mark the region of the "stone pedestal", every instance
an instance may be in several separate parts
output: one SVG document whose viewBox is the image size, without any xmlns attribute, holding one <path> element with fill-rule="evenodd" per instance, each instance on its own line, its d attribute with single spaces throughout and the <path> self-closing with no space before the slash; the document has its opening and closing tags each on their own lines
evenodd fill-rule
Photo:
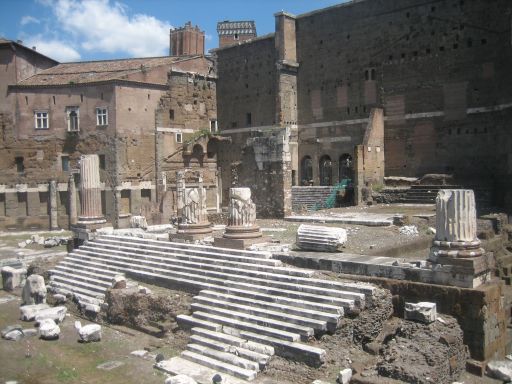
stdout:
<svg viewBox="0 0 512 384">
<path fill-rule="evenodd" d="M 444 189 L 439 191 L 436 201 L 436 235 L 428 259 L 433 265 L 434 270 L 449 270 L 454 277 L 447 283 L 451 285 L 475 287 L 491 279 L 491 271 L 494 266 L 494 258 L 492 254 L 486 254 L 476 234 L 476 211 L 474 194 L 472 190 L 454 189 Z"/>
<path fill-rule="evenodd" d="M 176 175 L 177 195 L 177 212 L 179 220 L 177 233 L 170 236 L 171 240 L 175 239 L 188 240 L 194 241 L 203 238 L 207 235 L 212 233 L 212 227 L 207 217 L 206 200 L 206 193 L 203 187 L 203 178 L 200 171 L 197 176 L 198 188 L 187 188 L 185 180 L 186 169 L 185 171 L 177 171 Z"/>
</svg>

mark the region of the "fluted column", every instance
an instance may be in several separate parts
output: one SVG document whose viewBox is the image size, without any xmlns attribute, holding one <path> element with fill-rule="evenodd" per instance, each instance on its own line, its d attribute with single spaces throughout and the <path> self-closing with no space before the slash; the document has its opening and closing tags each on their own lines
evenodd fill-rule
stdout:
<svg viewBox="0 0 512 384">
<path fill-rule="evenodd" d="M 77 195 L 75 183 L 73 174 L 72 176 L 71 174 L 68 181 L 68 187 L 69 209 L 69 222 L 70 226 L 76 224 L 77 222 Z"/>
<path fill-rule="evenodd" d="M 49 184 L 49 203 L 50 225 L 50 229 L 55 230 L 59 229 L 58 222 L 58 214 L 57 195 L 58 191 L 57 190 L 57 182 L 53 179 Z"/>
<path fill-rule="evenodd" d="M 98 155 L 82 155 L 80 161 L 80 169 L 81 181 L 80 185 L 81 199 L 81 213 L 78 222 L 81 223 L 102 223 L 106 221 L 102 214 L 101 197 L 101 187 L 99 169 L 99 159 Z"/>
<path fill-rule="evenodd" d="M 186 188 L 185 175 L 186 171 L 177 171 L 176 175 L 177 195 L 177 212 L 179 220 L 178 229 L 177 233 L 187 235 L 198 235 L 211 233 L 212 229 L 207 217 L 206 200 L 206 194 L 203 185 L 203 177 L 201 172 L 198 172 L 197 176 L 198 188 Z"/>
</svg>

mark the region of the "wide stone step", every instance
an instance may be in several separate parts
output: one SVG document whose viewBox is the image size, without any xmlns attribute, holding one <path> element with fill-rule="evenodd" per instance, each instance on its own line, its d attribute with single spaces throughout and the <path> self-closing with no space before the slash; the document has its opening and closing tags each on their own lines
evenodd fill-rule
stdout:
<svg viewBox="0 0 512 384">
<path fill-rule="evenodd" d="M 289 281 L 288 276 L 292 278 L 297 276 L 301 278 L 310 277 L 314 274 L 314 271 L 302 271 L 289 268 L 272 268 L 262 271 L 257 269 L 249 268 L 244 264 L 236 264 L 232 266 L 227 266 L 210 263 L 203 263 L 192 261 L 181 260 L 170 257 L 164 255 L 158 256 L 140 254 L 135 251 L 129 252 L 120 250 L 106 249 L 96 246 L 85 246 L 80 250 L 84 251 L 93 252 L 97 254 L 109 255 L 112 257 L 126 257 L 141 262 L 148 262 L 166 264 L 170 266 L 174 269 L 200 270 L 213 271 L 231 274 L 243 275 L 266 278 L 270 275 L 277 279 L 285 281 Z"/>
<path fill-rule="evenodd" d="M 51 280 L 49 285 L 53 287 L 66 290 L 71 293 L 77 293 L 91 298 L 103 300 L 105 296 L 105 294 L 96 290 L 92 290 L 71 284 L 66 281 L 59 281 Z"/>
<path fill-rule="evenodd" d="M 342 307 L 346 310 L 351 310 L 355 307 L 364 308 L 364 295 L 348 292 L 339 292 L 337 297 L 326 295 L 322 295 L 322 293 L 314 294 L 308 292 L 310 291 L 299 285 L 292 285 L 284 286 L 286 289 L 278 287 L 274 284 L 262 285 L 250 283 L 246 283 L 235 281 L 226 280 L 224 285 L 246 291 L 264 293 L 268 295 L 286 297 L 297 299 L 329 304 Z"/>
<path fill-rule="evenodd" d="M 209 290 L 202 290 L 199 297 L 198 295 L 193 299 L 204 298 L 211 300 L 221 300 L 227 302 L 249 306 L 252 308 L 261 308 L 271 310 L 281 311 L 289 314 L 327 322 L 336 325 L 338 324 L 340 318 L 343 317 L 343 308 L 339 308 L 339 311 L 335 314 L 327 312 L 322 312 L 319 310 L 320 306 L 316 306 L 315 310 L 291 305 L 286 305 L 282 303 L 277 303 L 266 301 L 253 299 L 239 296 L 226 294 Z"/>
<path fill-rule="evenodd" d="M 50 279 L 54 282 L 62 283 L 72 287 L 81 288 L 87 290 L 91 292 L 96 292 L 99 294 L 104 294 L 107 288 L 106 287 L 88 283 L 84 281 L 75 279 L 76 278 L 62 276 L 58 275 L 52 275 Z"/>
<path fill-rule="evenodd" d="M 256 324 L 262 326 L 299 334 L 304 339 L 314 336 L 314 329 L 310 326 L 306 326 L 286 321 L 269 318 L 236 309 L 228 309 L 207 305 L 200 303 L 192 303 L 191 307 L 194 312 L 207 313 L 239 320 L 244 322 Z M 324 324 L 324 330 L 325 328 L 325 322 Z"/>
<path fill-rule="evenodd" d="M 191 351 L 183 351 L 180 356 L 183 358 L 216 370 L 227 373 L 233 376 L 249 381 L 254 380 L 257 374 L 256 371 L 244 369 L 231 364 L 225 363 L 215 359 L 205 356 L 199 354 Z"/>
<path fill-rule="evenodd" d="M 244 254 L 240 255 L 221 252 L 217 252 L 216 250 L 221 248 L 214 248 L 195 250 L 190 251 L 190 250 L 168 246 L 164 244 L 176 244 L 161 242 L 157 245 L 146 246 L 142 243 L 134 241 L 133 238 L 126 238 L 126 240 L 116 240 L 100 238 L 100 239 L 89 242 L 88 245 L 96 245 L 102 247 L 111 247 L 124 246 L 131 247 L 143 253 L 148 252 L 162 252 L 167 255 L 171 255 L 177 258 L 196 257 L 209 260 L 214 262 L 223 261 L 228 261 L 236 263 L 245 263 L 253 265 L 260 265 L 270 267 L 278 267 L 282 265 L 282 262 L 278 260 L 270 258 L 256 258 L 251 254 L 248 255 Z"/>
<path fill-rule="evenodd" d="M 326 353 L 325 350 L 305 344 L 286 340 L 268 335 L 256 332 L 245 330 L 239 332 L 239 337 L 254 341 L 263 344 L 267 344 L 274 347 L 275 353 L 278 356 L 293 360 L 299 362 L 303 362 L 312 366 L 319 366 L 325 362 L 325 357 Z"/>
<path fill-rule="evenodd" d="M 121 242 L 128 241 L 135 242 L 140 244 L 144 244 L 146 248 L 153 246 L 161 246 L 170 249 L 180 249 L 189 252 L 204 252 L 208 254 L 218 253 L 220 255 L 228 255 L 251 258 L 252 259 L 271 259 L 273 255 L 269 252 L 264 252 L 248 251 L 225 248 L 221 248 L 201 245 L 177 243 L 149 239 L 145 239 L 133 237 L 126 237 L 120 236 L 109 235 L 105 236 L 101 236 L 96 242 L 104 238 L 118 240 L 123 241 Z"/>
<path fill-rule="evenodd" d="M 178 325 L 182 328 L 188 330 L 195 328 L 199 328 L 204 329 L 209 331 L 220 332 L 223 327 L 219 324 L 205 320 L 203 320 L 187 315 L 181 314 L 176 317 Z"/>
<path fill-rule="evenodd" d="M 210 348 L 201 344 L 189 343 L 186 348 L 189 351 L 226 363 L 245 369 L 254 371 L 259 373 L 260 367 L 259 363 L 244 358 L 228 352 L 225 352 Z"/>
<path fill-rule="evenodd" d="M 300 334 L 264 326 L 241 320 L 200 311 L 195 311 L 193 317 L 219 324 L 239 330 L 245 330 L 289 341 L 300 341 Z"/>
<path fill-rule="evenodd" d="M 321 303 L 313 301 L 291 298 L 284 296 L 279 296 L 270 294 L 263 292 L 256 292 L 243 289 L 238 289 L 234 287 L 230 287 L 211 285 L 211 287 L 207 288 L 210 291 L 246 298 L 294 306 L 311 310 L 317 310 L 324 312 L 343 315 L 344 309 L 353 310 L 355 307 L 355 302 L 352 300 L 345 300 L 343 305 L 335 305 L 328 303 Z"/>
<path fill-rule="evenodd" d="M 263 369 L 268 363 L 271 357 L 271 356 L 252 351 L 247 349 L 229 344 L 224 343 L 217 340 L 206 337 L 196 334 L 192 334 L 190 338 L 190 342 L 210 348 L 218 351 L 227 353 L 231 353 L 243 358 L 258 363 L 259 369 Z"/>
<path fill-rule="evenodd" d="M 106 264 L 92 265 L 88 265 L 82 262 L 82 260 L 69 256 L 58 264 L 55 269 L 59 269 L 58 267 L 63 267 L 75 270 L 80 269 L 78 270 L 82 271 L 100 276 L 111 279 L 120 273 L 119 272 L 108 270 Z"/>
<path fill-rule="evenodd" d="M 305 317 L 293 315 L 284 311 L 270 310 L 244 305 L 229 302 L 221 300 L 216 300 L 208 297 L 196 296 L 191 306 L 193 310 L 201 310 L 208 312 L 206 309 L 210 307 L 226 309 L 232 311 L 241 312 L 265 318 L 296 324 L 301 326 L 313 328 L 315 331 L 322 332 L 327 331 L 327 324 L 326 322 Z"/>
<path fill-rule="evenodd" d="M 101 275 L 84 270 L 79 270 L 72 268 L 59 265 L 58 264 L 55 268 L 49 271 L 50 275 L 55 275 L 72 277 L 75 279 L 104 286 L 107 288 L 111 286 L 111 282 L 112 278 L 108 275 Z"/>
<path fill-rule="evenodd" d="M 196 335 L 204 338 L 210 340 L 214 340 L 216 343 L 229 345 L 256 353 L 263 356 L 273 356 L 275 352 L 273 347 L 268 345 L 246 340 L 239 337 L 220 332 L 215 331 L 199 327 L 195 327 L 191 329 L 192 335 Z"/>
</svg>

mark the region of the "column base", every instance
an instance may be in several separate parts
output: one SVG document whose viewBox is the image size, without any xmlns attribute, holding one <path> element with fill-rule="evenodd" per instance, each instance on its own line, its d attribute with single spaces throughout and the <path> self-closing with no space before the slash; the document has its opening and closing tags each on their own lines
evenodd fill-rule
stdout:
<svg viewBox="0 0 512 384">
<path fill-rule="evenodd" d="M 254 225 L 252 226 L 227 226 L 223 237 L 227 239 L 242 239 L 240 240 L 258 238 L 262 237 L 262 233 L 260 230 L 259 226 Z"/>
<path fill-rule="evenodd" d="M 255 238 L 244 239 L 224 238 L 214 238 L 214 246 L 220 248 L 228 248 L 235 249 L 244 250 L 255 244 L 266 243 L 270 241 L 270 239 L 266 237 L 259 237 Z"/>
</svg>

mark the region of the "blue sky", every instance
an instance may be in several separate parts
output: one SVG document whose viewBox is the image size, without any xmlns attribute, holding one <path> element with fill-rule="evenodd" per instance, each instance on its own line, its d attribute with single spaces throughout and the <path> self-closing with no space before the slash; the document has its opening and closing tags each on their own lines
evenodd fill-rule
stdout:
<svg viewBox="0 0 512 384">
<path fill-rule="evenodd" d="M 97 60 L 115 58 L 159 56 L 168 54 L 169 44 L 169 28 L 182 26 L 188 21 L 200 26 L 206 32 L 206 50 L 217 47 L 218 41 L 216 30 L 216 22 L 224 20 L 255 20 L 258 36 L 274 31 L 274 13 L 281 10 L 296 14 L 300 14 L 346 1 L 344 0 L 166 0 L 0 0 L 0 36 L 13 40 L 22 40 L 24 44 L 60 61 Z"/>
</svg>

